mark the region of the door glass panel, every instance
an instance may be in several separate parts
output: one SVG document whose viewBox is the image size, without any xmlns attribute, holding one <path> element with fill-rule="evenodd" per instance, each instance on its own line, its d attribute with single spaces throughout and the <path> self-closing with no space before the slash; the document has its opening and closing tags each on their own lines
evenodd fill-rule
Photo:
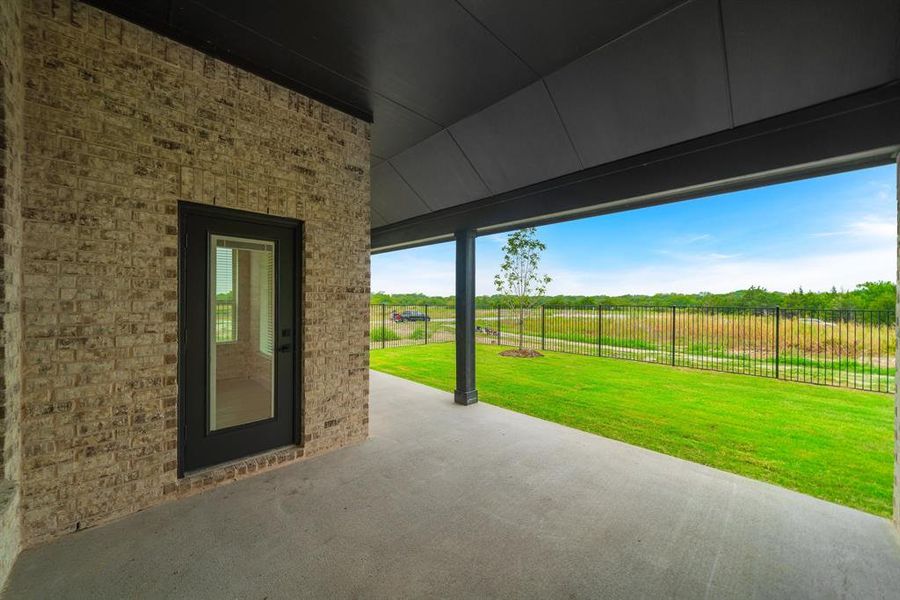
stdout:
<svg viewBox="0 0 900 600">
<path fill-rule="evenodd" d="M 268 241 L 212 235 L 210 239 L 209 269 L 210 273 L 209 313 L 210 323 L 209 390 L 208 409 L 209 429 L 213 431 L 271 418 L 274 414 L 274 319 L 275 313 L 274 242 Z"/>
</svg>

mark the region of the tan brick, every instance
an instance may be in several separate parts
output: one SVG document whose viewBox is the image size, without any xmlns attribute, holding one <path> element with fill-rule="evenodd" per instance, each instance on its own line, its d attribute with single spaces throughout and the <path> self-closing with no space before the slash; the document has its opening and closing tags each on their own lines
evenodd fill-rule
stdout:
<svg viewBox="0 0 900 600">
<path fill-rule="evenodd" d="M 26 546 L 116 518 L 168 499 L 182 496 L 365 439 L 368 425 L 367 314 L 369 275 L 369 126 L 361 121 L 85 5 L 67 0 L 26 0 L 21 16 L 16 0 L 0 8 L 0 33 L 17 19 L 25 24 L 19 54 L 2 49 L 18 77 L 18 97 L 4 89 L 6 139 L 19 137 L 25 144 L 7 145 L 2 230 L 4 329 L 4 463 L 20 475 L 22 542 Z M 178 240 L 177 201 L 187 200 L 304 220 L 303 341 L 305 412 L 302 416 L 306 445 L 244 460 L 189 478 L 177 480 L 177 396 Z M 0 577 L 3 567 L 5 541 L 0 538 Z"/>
</svg>

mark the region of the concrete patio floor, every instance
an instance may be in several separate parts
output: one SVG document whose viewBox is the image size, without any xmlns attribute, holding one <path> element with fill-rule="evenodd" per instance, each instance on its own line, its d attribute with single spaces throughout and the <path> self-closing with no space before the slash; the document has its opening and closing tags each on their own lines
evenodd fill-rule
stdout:
<svg viewBox="0 0 900 600">
<path fill-rule="evenodd" d="M 483 404 L 465 407 L 452 404 L 452 395 L 373 371 L 371 378 L 371 438 L 366 443 L 151 509 L 103 527 L 87 530 L 22 553 L 12 575 L 4 598 L 269 598 L 325 597 L 748 598 L 900 598 L 900 547 L 887 520 L 786 490 Z"/>
</svg>

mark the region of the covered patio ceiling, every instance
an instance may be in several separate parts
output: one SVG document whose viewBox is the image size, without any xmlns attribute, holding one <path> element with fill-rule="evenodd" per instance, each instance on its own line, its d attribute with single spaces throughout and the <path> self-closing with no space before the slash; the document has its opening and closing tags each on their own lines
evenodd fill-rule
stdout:
<svg viewBox="0 0 900 600">
<path fill-rule="evenodd" d="M 371 439 L 364 444 L 255 477 L 180 502 L 164 504 L 101 528 L 91 529 L 24 552 L 15 567 L 6 592 L 8 598 L 136 598 L 148 595 L 194 598 L 396 597 L 815 598 L 887 598 L 900 589 L 900 549 L 889 521 L 780 488 L 484 404 L 464 408 L 454 405 L 450 394 L 387 375 L 371 373 Z"/>
<path fill-rule="evenodd" d="M 892 0 L 753 0 L 567 0 L 444 0 L 432 2 L 335 0 L 323 2 L 212 0 L 90 0 L 94 3 L 373 122 L 372 187 L 373 251 L 450 238 L 456 229 L 496 230 L 527 222 L 544 222 L 691 197 L 705 193 L 888 161 L 900 137 L 900 4 Z"/>
</svg>

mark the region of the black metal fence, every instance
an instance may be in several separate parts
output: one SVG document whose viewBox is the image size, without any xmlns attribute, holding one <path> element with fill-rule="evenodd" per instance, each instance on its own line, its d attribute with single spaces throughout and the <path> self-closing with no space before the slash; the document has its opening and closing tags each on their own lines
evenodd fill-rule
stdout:
<svg viewBox="0 0 900 600">
<path fill-rule="evenodd" d="M 370 348 L 374 349 L 400 346 L 454 341 L 455 331 L 455 312 L 454 307 L 418 305 L 379 305 L 370 305 Z"/>
<path fill-rule="evenodd" d="M 521 310 L 501 308 L 476 309 L 476 339 L 483 343 L 665 364 L 880 392 L 894 392 L 896 335 L 894 311 L 755 308 L 649 306 L 543 306 Z M 455 325 L 453 307 L 372 305 L 370 309 L 371 349 L 454 341 Z"/>
</svg>

